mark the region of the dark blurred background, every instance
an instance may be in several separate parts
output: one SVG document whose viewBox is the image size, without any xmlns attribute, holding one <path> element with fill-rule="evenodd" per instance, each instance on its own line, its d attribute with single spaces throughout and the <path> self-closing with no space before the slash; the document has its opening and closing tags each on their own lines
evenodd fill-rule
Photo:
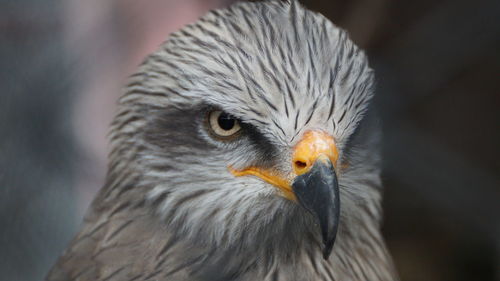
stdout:
<svg viewBox="0 0 500 281">
<path fill-rule="evenodd" d="M 327 1 L 301 0 L 307 7 L 320 12 L 348 31 L 355 42 L 367 51 L 378 78 L 377 104 L 384 121 L 385 234 L 402 280 L 500 280 L 500 0 L 341 0 Z M 41 280 L 74 233 L 89 202 L 103 182 L 106 164 L 106 134 L 121 87 L 143 57 L 154 50 L 171 32 L 192 21 L 210 9 L 227 5 L 231 0 L 64 0 L 0 0 L 0 280 Z"/>
</svg>

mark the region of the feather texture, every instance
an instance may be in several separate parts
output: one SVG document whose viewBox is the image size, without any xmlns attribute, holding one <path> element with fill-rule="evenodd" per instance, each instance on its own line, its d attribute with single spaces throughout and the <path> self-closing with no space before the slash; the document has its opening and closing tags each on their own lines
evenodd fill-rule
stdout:
<svg viewBox="0 0 500 281">
<path fill-rule="evenodd" d="M 239 2 L 226 9 L 212 11 L 198 21 L 171 35 L 158 51 L 148 57 L 130 80 L 111 128 L 109 165 L 106 183 L 92 203 L 81 230 L 49 274 L 47 280 L 373 280 L 393 280 L 397 278 L 380 232 L 381 208 L 381 189 L 378 146 L 379 137 L 374 118 L 366 113 L 373 91 L 373 73 L 363 52 L 350 41 L 346 33 L 318 14 L 305 9 L 296 1 L 263 1 L 259 2 Z M 277 189 L 257 178 L 233 176 L 226 168 L 259 165 L 289 172 L 292 149 L 304 132 L 312 129 L 320 129 L 334 136 L 341 158 L 339 174 L 341 209 L 339 232 L 331 257 L 325 261 L 322 256 L 320 231 L 311 215 L 297 204 L 282 197 Z M 220 142 L 207 133 L 206 114 L 214 108 L 221 109 L 240 119 L 245 130 L 241 137 L 231 142 Z"/>
</svg>

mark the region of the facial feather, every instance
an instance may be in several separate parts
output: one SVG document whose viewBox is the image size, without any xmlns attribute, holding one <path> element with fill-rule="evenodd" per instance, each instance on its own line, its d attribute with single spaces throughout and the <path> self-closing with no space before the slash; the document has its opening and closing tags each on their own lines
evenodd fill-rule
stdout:
<svg viewBox="0 0 500 281">
<path fill-rule="evenodd" d="M 253 3 L 240 1 L 226 9 L 212 11 L 198 21 L 172 34 L 159 50 L 148 57 L 132 77 L 120 102 L 120 109 L 112 125 L 110 136 L 111 149 L 107 183 L 96 202 L 95 206 L 107 206 L 128 200 L 118 212 L 131 206 L 140 206 L 159 218 L 161 225 L 184 243 L 196 245 L 205 249 L 210 261 L 193 265 L 192 273 L 200 279 L 220 271 L 217 280 L 281 280 L 307 280 L 332 280 L 338 276 L 341 280 L 392 280 L 394 274 L 380 234 L 381 198 L 376 126 L 369 126 L 363 119 L 373 94 L 373 73 L 363 52 L 354 45 L 345 32 L 320 15 L 304 8 L 296 1 L 262 1 Z M 340 187 L 341 212 L 338 238 L 329 261 L 322 261 L 320 231 L 312 216 L 295 202 L 285 199 L 277 188 L 257 177 L 235 177 L 227 168 L 255 165 L 272 168 L 282 173 L 292 172 L 292 149 L 308 130 L 320 130 L 332 135 L 339 150 L 340 162 L 337 174 Z M 233 141 L 221 141 L 210 135 L 207 126 L 207 113 L 215 109 L 228 112 L 242 123 L 241 137 Z M 301 273 L 294 265 L 309 264 L 312 270 Z M 380 259 L 380 269 L 371 261 L 366 258 Z M 259 277 L 249 274 L 251 266 Z"/>
</svg>

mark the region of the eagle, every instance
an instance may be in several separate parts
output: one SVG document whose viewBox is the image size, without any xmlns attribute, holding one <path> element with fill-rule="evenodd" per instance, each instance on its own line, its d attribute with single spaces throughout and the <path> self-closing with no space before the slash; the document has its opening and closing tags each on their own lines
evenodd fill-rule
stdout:
<svg viewBox="0 0 500 281">
<path fill-rule="evenodd" d="M 398 278 L 381 233 L 382 197 L 379 121 L 369 105 L 375 91 L 374 74 L 363 51 L 350 40 L 347 33 L 316 12 L 309 11 L 296 0 L 286 1 L 239 1 L 226 8 L 211 11 L 197 21 L 170 35 L 157 51 L 147 57 L 127 83 L 109 133 L 110 151 L 106 182 L 91 204 L 79 232 L 48 274 L 48 281 L 77 280 L 166 280 L 170 281 L 191 280 L 258 280 L 281 281 L 351 280 L 392 281 Z"/>
</svg>

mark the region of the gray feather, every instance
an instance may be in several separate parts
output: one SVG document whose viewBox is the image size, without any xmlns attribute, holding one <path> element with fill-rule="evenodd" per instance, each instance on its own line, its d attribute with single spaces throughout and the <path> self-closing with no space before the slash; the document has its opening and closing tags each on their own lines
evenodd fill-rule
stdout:
<svg viewBox="0 0 500 281">
<path fill-rule="evenodd" d="M 363 52 L 350 41 L 346 33 L 318 14 L 305 9 L 296 1 L 262 1 L 257 3 L 239 2 L 226 9 L 212 11 L 198 21 L 171 35 L 158 51 L 148 57 L 131 79 L 120 101 L 120 109 L 113 122 L 110 135 L 111 150 L 106 184 L 93 202 L 80 232 L 51 271 L 47 280 L 391 280 L 397 278 L 380 232 L 381 208 L 381 186 L 377 145 L 378 131 L 361 123 L 373 93 L 373 73 Z M 297 204 L 282 197 L 277 189 L 259 179 L 251 177 L 234 177 L 227 168 L 253 165 L 270 166 L 284 172 L 288 171 L 292 149 L 304 132 L 311 129 L 320 129 L 334 135 L 341 157 L 339 179 L 342 209 L 338 236 L 330 260 L 322 259 L 320 232 L 312 217 Z M 222 109 L 236 117 L 254 130 L 233 142 L 220 142 L 213 139 L 206 131 L 206 112 L 213 108 Z"/>
</svg>

